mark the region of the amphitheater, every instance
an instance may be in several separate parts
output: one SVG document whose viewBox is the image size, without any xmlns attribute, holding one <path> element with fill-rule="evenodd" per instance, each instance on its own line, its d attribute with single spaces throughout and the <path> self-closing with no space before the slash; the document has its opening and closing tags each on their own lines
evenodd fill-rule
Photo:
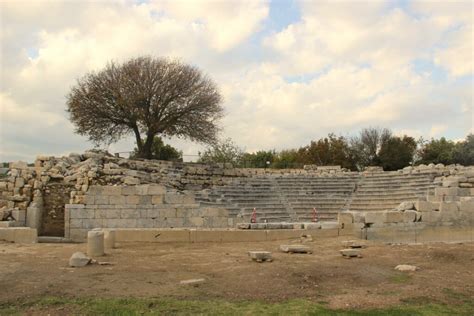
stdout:
<svg viewBox="0 0 474 316">
<path fill-rule="evenodd" d="M 65 157 L 38 156 L 33 167 L 24 162 L 10 163 L 6 177 L 0 179 L 0 240 L 22 243 L 32 243 L 55 239 L 66 242 L 84 242 L 88 231 L 95 229 L 114 230 L 118 241 L 150 242 L 251 241 L 275 240 L 301 236 L 309 231 L 314 236 L 352 236 L 365 239 L 397 243 L 408 243 L 438 241 L 473 241 L 474 213 L 474 168 L 457 165 L 422 165 L 388 173 L 376 167 L 370 167 L 362 172 L 352 172 L 336 166 L 307 166 L 303 169 L 243 169 L 224 164 L 208 165 L 147 160 L 131 160 L 89 150 L 83 154 L 71 154 Z"/>
</svg>

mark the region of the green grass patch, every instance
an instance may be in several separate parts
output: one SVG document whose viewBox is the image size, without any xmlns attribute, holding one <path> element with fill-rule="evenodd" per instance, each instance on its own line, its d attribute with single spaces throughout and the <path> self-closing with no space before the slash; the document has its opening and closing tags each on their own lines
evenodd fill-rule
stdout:
<svg viewBox="0 0 474 316">
<path fill-rule="evenodd" d="M 429 316 L 436 315 L 472 315 L 474 311 L 474 302 L 451 305 L 439 304 L 403 304 L 398 306 L 381 309 L 351 310 L 332 310 L 322 304 L 300 299 L 296 299 L 278 303 L 269 303 L 258 301 L 228 302 L 221 300 L 188 300 L 166 299 L 143 299 L 133 298 L 121 299 L 113 298 L 109 299 L 91 298 L 72 299 L 57 297 L 48 297 L 32 301 L 0 305 L 0 315 L 47 313 L 52 315 L 61 311 L 67 314 L 96 315 L 218 315 L 333 315 L 339 316 L 386 315 L 392 316 L 399 315 Z"/>
<path fill-rule="evenodd" d="M 400 273 L 398 274 L 393 275 L 390 277 L 390 281 L 393 283 L 402 284 L 408 283 L 412 278 L 412 276 L 408 274 L 404 273 Z"/>
</svg>

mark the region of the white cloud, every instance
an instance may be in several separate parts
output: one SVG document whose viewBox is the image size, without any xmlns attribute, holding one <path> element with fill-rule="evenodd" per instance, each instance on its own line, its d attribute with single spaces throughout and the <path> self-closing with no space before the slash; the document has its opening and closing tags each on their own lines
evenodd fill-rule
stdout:
<svg viewBox="0 0 474 316">
<path fill-rule="evenodd" d="M 90 71 L 100 69 L 111 59 L 121 61 L 134 56 L 146 54 L 177 57 L 200 67 L 217 81 L 224 96 L 226 113 L 223 138 L 232 137 L 238 145 L 250 150 L 299 147 L 332 131 L 346 135 L 366 126 L 386 126 L 398 133 L 406 133 L 413 136 L 447 136 L 461 138 L 472 129 L 472 79 L 464 77 L 472 73 L 472 12 L 465 3 L 443 4 L 421 1 L 399 9 L 393 2 L 367 1 L 301 1 L 301 18 L 278 31 L 270 30 L 269 1 L 159 1 L 140 3 L 128 1 L 80 2 L 34 1 L 27 6 L 20 2 L 1 2 L 2 26 L 1 88 L 0 93 L 2 158 L 32 156 L 40 152 L 59 153 L 78 151 L 91 146 L 85 139 L 74 134 L 73 128 L 66 118 L 64 97 L 77 78 Z M 196 154 L 203 146 L 180 140 L 173 139 L 169 141 L 188 154 Z M 418 71 L 414 65 L 420 60 L 428 64 L 433 63 L 449 72 L 449 77 L 436 77 L 437 70 L 431 66 Z M 127 151 L 133 148 L 133 139 L 125 139 L 109 148 L 113 151 Z"/>
</svg>

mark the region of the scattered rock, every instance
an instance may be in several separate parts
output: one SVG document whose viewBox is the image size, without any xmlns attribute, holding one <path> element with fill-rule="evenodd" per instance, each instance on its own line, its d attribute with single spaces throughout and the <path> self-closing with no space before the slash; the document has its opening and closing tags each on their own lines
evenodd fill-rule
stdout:
<svg viewBox="0 0 474 316">
<path fill-rule="evenodd" d="M 410 265 L 406 265 L 402 264 L 403 265 L 397 265 L 395 268 L 395 270 L 402 271 L 415 271 L 419 269 L 417 266 Z"/>
<path fill-rule="evenodd" d="M 271 252 L 265 251 L 249 251 L 248 253 L 250 257 L 253 261 L 262 262 L 266 261 L 270 262 L 273 261 L 272 254 Z"/>
<path fill-rule="evenodd" d="M 292 245 L 280 245 L 280 250 L 286 253 L 312 253 L 310 247 L 303 245 L 294 244 Z"/>
<path fill-rule="evenodd" d="M 344 249 L 340 250 L 340 254 L 341 253 L 343 257 L 348 258 L 358 257 L 361 258 L 361 253 L 360 249 L 346 248 L 348 249 Z"/>
<path fill-rule="evenodd" d="M 205 280 L 204 278 L 200 278 L 198 279 L 194 279 L 184 280 L 180 281 L 180 284 L 183 285 L 193 285 L 200 284 L 206 281 Z"/>
<path fill-rule="evenodd" d="M 366 248 L 367 246 L 363 241 L 359 240 L 347 240 L 342 242 L 343 246 L 355 249 L 356 248 Z"/>
<path fill-rule="evenodd" d="M 69 266 L 74 267 L 83 267 L 90 263 L 91 262 L 91 258 L 87 257 L 84 253 L 80 252 L 75 252 L 71 257 L 69 260 Z"/>
<path fill-rule="evenodd" d="M 302 243 L 312 242 L 313 240 L 312 236 L 309 234 L 302 234 L 300 237 L 301 244 Z"/>
</svg>

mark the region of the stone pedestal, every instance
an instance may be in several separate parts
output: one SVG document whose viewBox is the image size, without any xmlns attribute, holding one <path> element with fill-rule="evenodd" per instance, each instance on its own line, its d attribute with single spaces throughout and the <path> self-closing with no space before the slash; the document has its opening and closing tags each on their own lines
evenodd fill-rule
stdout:
<svg viewBox="0 0 474 316">
<path fill-rule="evenodd" d="M 87 255 L 90 257 L 94 257 L 103 256 L 104 254 L 104 232 L 102 231 L 89 231 L 87 235 Z"/>
</svg>

